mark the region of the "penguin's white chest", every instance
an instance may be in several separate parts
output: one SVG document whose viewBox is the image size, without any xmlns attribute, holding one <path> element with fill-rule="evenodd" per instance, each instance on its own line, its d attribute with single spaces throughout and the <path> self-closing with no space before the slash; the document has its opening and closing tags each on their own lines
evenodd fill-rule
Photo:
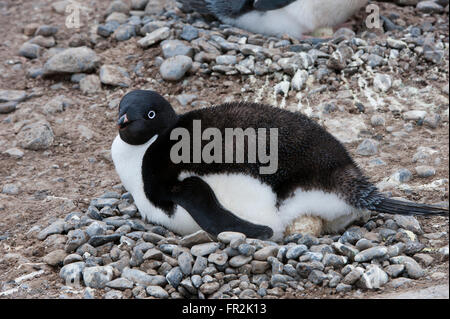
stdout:
<svg viewBox="0 0 450 319">
<path fill-rule="evenodd" d="M 359 212 L 342 200 L 338 195 L 331 193 L 325 193 L 319 190 L 305 191 L 298 189 L 287 199 L 277 206 L 277 197 L 271 187 L 248 175 L 236 174 L 208 174 L 200 177 L 211 187 L 220 203 L 234 214 L 253 223 L 271 227 L 274 233 L 273 240 L 283 239 L 284 229 L 300 216 L 308 215 L 321 217 L 326 223 L 329 230 L 334 231 L 340 230 L 359 216 Z M 124 186 L 132 195 L 143 218 L 152 223 L 163 225 L 169 229 L 182 235 L 189 234 L 200 229 L 198 225 L 184 208 L 177 206 L 174 214 L 170 217 L 163 211 L 152 204 L 145 195 L 142 174 L 142 166 L 143 158 L 147 150 L 155 140 L 157 136 L 145 144 L 136 146 L 125 143 L 118 135 L 112 145 L 111 153 L 116 170 Z M 179 175 L 179 180 L 196 175 L 189 172 L 184 172 Z"/>
</svg>

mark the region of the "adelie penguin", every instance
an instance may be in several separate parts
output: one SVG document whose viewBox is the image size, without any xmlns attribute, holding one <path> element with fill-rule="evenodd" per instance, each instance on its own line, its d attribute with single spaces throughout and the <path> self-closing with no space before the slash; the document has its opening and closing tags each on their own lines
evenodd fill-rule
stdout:
<svg viewBox="0 0 450 319">
<path fill-rule="evenodd" d="M 293 222 L 303 216 L 313 216 L 321 220 L 322 232 L 339 232 L 369 211 L 394 214 L 448 215 L 448 209 L 385 198 L 362 173 L 342 144 L 318 124 L 301 114 L 266 105 L 250 103 L 229 103 L 192 111 L 181 115 L 176 114 L 169 102 L 154 91 L 135 90 L 125 95 L 119 105 L 119 133 L 112 145 L 112 156 L 116 170 L 124 186 L 132 195 L 143 218 L 152 223 L 159 224 L 183 236 L 201 229 L 215 235 L 223 231 L 237 231 L 253 238 L 280 240 Z M 192 143 L 199 143 L 204 153 L 213 141 L 212 134 L 207 138 L 195 139 L 196 123 L 200 123 L 204 133 L 209 127 L 223 137 L 229 129 L 239 128 L 243 130 L 276 129 L 277 155 L 277 168 L 271 172 L 263 174 L 261 168 L 267 168 L 267 161 L 250 161 L 249 157 L 239 162 L 234 155 L 232 162 L 224 160 L 225 154 L 220 154 L 215 161 L 173 161 L 173 155 L 179 151 L 180 138 L 174 138 L 173 132 L 184 132 L 188 134 Z M 250 139 L 244 139 L 245 143 L 240 145 L 235 139 L 231 143 L 234 152 L 250 149 Z M 270 151 L 269 133 L 262 139 L 267 143 L 258 144 L 258 154 Z M 215 146 L 230 151 L 230 144 L 224 139 L 215 139 Z M 195 157 L 193 146 L 188 154 Z"/>
<path fill-rule="evenodd" d="M 224 23 L 236 26 L 249 31 L 262 34 L 279 36 L 286 34 L 296 38 L 302 38 L 303 35 L 314 31 L 319 28 L 336 26 L 345 22 L 358 10 L 368 3 L 368 0 L 179 0 L 182 4 L 182 10 L 189 11 L 194 11 L 204 15 L 210 15 L 218 19 Z"/>
</svg>

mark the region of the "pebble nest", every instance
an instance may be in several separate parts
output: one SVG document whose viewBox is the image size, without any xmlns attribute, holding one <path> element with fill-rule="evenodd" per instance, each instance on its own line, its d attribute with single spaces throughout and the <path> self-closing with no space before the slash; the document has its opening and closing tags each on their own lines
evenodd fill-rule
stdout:
<svg viewBox="0 0 450 319">
<path fill-rule="evenodd" d="M 384 286 L 399 287 L 430 275 L 425 268 L 437 260 L 448 258 L 448 246 L 437 249 L 430 248 L 429 241 L 446 237 L 446 232 L 424 234 L 421 225 L 415 217 L 384 214 L 375 214 L 364 224 L 352 226 L 343 233 L 317 238 L 308 234 L 292 234 L 284 238 L 283 242 L 277 242 L 248 238 L 244 234 L 235 232 L 222 232 L 216 238 L 201 230 L 182 238 L 161 226 L 143 222 L 130 194 L 118 184 L 114 190 L 92 200 L 86 212 L 72 212 L 63 219 L 58 219 L 35 235 L 48 247 L 58 242 L 64 249 L 56 249 L 43 257 L 43 261 L 59 270 L 59 276 L 69 290 L 86 286 L 83 298 L 160 298 L 217 299 L 240 298 L 250 299 L 292 297 L 299 297 L 318 287 L 331 288 L 334 294 L 349 292 L 353 290 L 376 290 Z M 425 238 L 425 243 L 418 239 Z"/>
</svg>

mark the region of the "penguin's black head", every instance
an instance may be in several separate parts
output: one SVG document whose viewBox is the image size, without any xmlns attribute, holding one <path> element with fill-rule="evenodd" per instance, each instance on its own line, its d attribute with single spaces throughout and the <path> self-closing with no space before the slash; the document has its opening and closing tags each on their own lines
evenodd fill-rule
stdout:
<svg viewBox="0 0 450 319">
<path fill-rule="evenodd" d="M 119 118 L 118 122 L 119 132 L 121 139 L 128 144 L 137 145 L 144 144 L 157 134 L 160 135 L 175 125 L 178 119 L 178 117 L 169 102 L 156 92 L 145 90 L 135 90 L 125 95 L 122 99 L 119 106 Z"/>
</svg>

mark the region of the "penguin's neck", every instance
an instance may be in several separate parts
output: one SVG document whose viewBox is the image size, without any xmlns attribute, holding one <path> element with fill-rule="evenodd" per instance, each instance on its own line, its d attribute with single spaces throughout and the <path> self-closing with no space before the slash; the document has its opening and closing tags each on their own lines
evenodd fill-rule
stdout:
<svg viewBox="0 0 450 319">
<path fill-rule="evenodd" d="M 148 148 L 155 142 L 158 137 L 158 135 L 153 136 L 149 141 L 141 145 L 132 145 L 125 142 L 121 139 L 120 135 L 117 135 L 111 147 L 111 154 L 115 167 L 124 187 L 134 196 L 138 193 L 143 192 L 144 184 L 143 186 L 142 167 L 143 158 Z"/>
</svg>

